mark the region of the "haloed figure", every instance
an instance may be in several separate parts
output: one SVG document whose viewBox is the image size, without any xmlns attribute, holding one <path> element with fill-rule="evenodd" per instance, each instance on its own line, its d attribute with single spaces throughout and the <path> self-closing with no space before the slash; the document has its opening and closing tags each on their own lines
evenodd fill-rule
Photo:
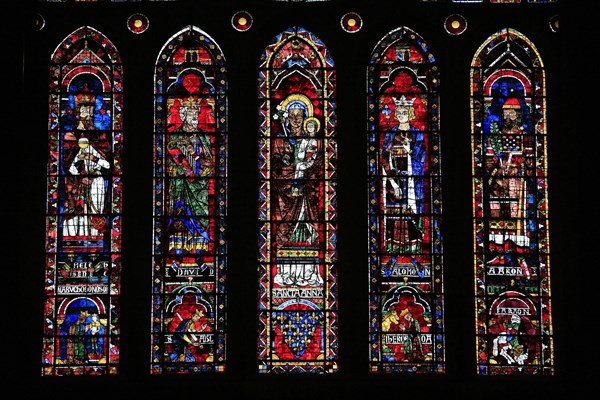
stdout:
<svg viewBox="0 0 600 400">
<path fill-rule="evenodd" d="M 305 131 L 308 137 L 303 137 L 296 141 L 295 150 L 295 162 L 294 181 L 292 191 L 292 196 L 302 196 L 302 181 L 305 175 L 305 171 L 313 165 L 317 156 L 318 144 L 315 136 L 319 129 L 320 123 L 316 118 L 312 117 L 305 120 L 304 123 Z"/>
<path fill-rule="evenodd" d="M 281 118 L 282 134 L 273 141 L 273 163 L 279 166 L 273 168 L 274 190 L 278 195 L 274 203 L 275 217 L 283 222 L 277 228 L 276 242 L 281 254 L 287 253 L 291 254 L 298 249 L 306 252 L 318 248 L 320 242 L 318 223 L 321 204 L 318 181 L 320 177 L 322 164 L 322 146 L 317 136 L 321 123 L 315 115 L 310 99 L 302 94 L 291 94 L 278 107 L 279 113 L 275 119 Z M 274 278 L 275 284 L 287 286 L 319 286 L 323 284 L 319 263 L 313 259 L 287 255 L 278 257 L 277 273 Z"/>
</svg>

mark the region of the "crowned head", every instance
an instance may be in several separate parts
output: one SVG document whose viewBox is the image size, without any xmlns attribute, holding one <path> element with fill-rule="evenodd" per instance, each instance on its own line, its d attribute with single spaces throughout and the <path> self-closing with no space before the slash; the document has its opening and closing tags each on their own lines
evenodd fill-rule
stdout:
<svg viewBox="0 0 600 400">
<path fill-rule="evenodd" d="M 396 107 L 413 107 L 416 98 L 411 99 L 407 99 L 403 94 L 399 99 L 394 97 L 392 98 L 394 102 Z"/>
</svg>

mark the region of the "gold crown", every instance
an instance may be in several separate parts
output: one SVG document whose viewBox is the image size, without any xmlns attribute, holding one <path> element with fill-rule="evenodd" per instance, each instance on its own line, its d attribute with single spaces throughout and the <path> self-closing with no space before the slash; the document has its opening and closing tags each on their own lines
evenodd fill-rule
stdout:
<svg viewBox="0 0 600 400">
<path fill-rule="evenodd" d="M 198 102 L 197 101 L 193 96 L 189 96 L 188 98 L 183 101 L 182 105 L 185 107 L 196 107 L 198 106 Z"/>
<path fill-rule="evenodd" d="M 204 315 L 204 314 L 200 309 L 196 309 L 194 313 L 194 315 L 198 316 L 199 317 L 203 317 Z"/>
</svg>

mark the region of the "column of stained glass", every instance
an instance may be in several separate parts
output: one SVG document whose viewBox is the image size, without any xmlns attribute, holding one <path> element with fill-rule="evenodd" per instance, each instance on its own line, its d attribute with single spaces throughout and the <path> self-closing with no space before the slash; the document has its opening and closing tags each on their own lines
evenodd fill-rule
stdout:
<svg viewBox="0 0 600 400">
<path fill-rule="evenodd" d="M 225 223 L 227 199 L 227 111 L 225 59 L 218 45 L 205 33 L 193 26 L 188 26 L 170 38 L 161 50 L 156 63 L 155 76 L 154 224 L 152 314 L 152 358 L 151 373 L 169 373 L 224 372 L 226 357 L 226 230 Z"/>
<path fill-rule="evenodd" d="M 122 189 L 121 175 L 122 131 L 122 68 L 119 54 L 111 42 L 97 30 L 84 26 L 69 34 L 57 47 L 51 58 L 49 85 L 48 157 L 47 230 L 46 251 L 44 337 L 42 375 L 95 375 L 114 374 L 118 373 L 120 322 L 121 221 Z"/>
<path fill-rule="evenodd" d="M 478 373 L 483 375 L 530 374 L 553 374 L 553 350 L 550 293 L 547 183 L 545 71 L 540 56 L 531 42 L 519 32 L 511 29 L 503 29 L 488 38 L 475 53 L 471 70 L 471 105 L 472 121 L 475 293 Z"/>
<path fill-rule="evenodd" d="M 370 320 L 369 335 L 369 359 L 371 372 L 387 372 L 442 373 L 445 369 L 442 262 L 442 239 L 440 229 L 442 209 L 440 167 L 439 74 L 434 57 L 425 41 L 413 31 L 404 26 L 387 34 L 374 48 L 368 69 L 368 155 L 369 231 L 368 235 Z"/>
<path fill-rule="evenodd" d="M 300 27 L 292 27 L 279 34 L 262 54 L 259 72 L 259 209 L 260 234 L 259 239 L 259 330 L 258 353 L 259 373 L 296 372 L 327 373 L 336 371 L 338 362 L 337 333 L 337 273 L 335 269 L 337 217 L 336 178 L 337 158 L 335 100 L 335 77 L 334 64 L 327 48 L 316 36 Z"/>
</svg>

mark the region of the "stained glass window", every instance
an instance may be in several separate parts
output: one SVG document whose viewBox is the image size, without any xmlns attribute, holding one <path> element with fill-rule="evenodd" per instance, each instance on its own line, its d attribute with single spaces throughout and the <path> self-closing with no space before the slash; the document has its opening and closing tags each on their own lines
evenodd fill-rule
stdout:
<svg viewBox="0 0 600 400">
<path fill-rule="evenodd" d="M 553 352 L 549 264 L 547 155 L 545 69 L 537 49 L 525 36 L 513 29 L 503 29 L 490 36 L 477 51 L 472 61 L 471 84 L 474 221 L 476 320 L 478 373 L 484 375 L 529 374 L 553 374 Z"/>
<path fill-rule="evenodd" d="M 439 73 L 435 59 L 427 44 L 417 33 L 406 27 L 400 27 L 386 35 L 373 50 L 368 68 L 368 176 L 369 210 L 368 219 L 370 326 L 369 330 L 370 368 L 372 372 L 445 372 L 444 343 L 441 217 L 442 210 L 441 195 L 439 96 Z"/>
<path fill-rule="evenodd" d="M 225 223 L 227 200 L 227 81 L 224 57 L 217 43 L 208 35 L 196 27 L 188 26 L 171 37 L 160 51 L 155 67 L 154 174 L 154 225 L 152 311 L 152 373 L 170 373 L 221 372 L 225 370 L 226 346 L 226 230 Z"/>
<path fill-rule="evenodd" d="M 325 395 L 379 398 L 397 392 L 410 397 L 448 393 L 494 397 L 508 391 L 527 399 L 574 393 L 592 382 L 593 367 L 582 340 L 596 283 L 589 272 L 593 246 L 580 245 L 592 237 L 594 207 L 586 203 L 593 180 L 591 161 L 591 119 L 563 111 L 594 104 L 589 78 L 577 86 L 573 77 L 593 77 L 593 62 L 573 62 L 569 54 L 589 54 L 588 7 L 555 0 L 494 1 L 490 0 L 437 0 L 393 2 L 264 0 L 233 2 L 129 0 L 19 0 L 17 18 L 9 18 L 9 31 L 21 33 L 5 63 L 9 81 L 20 80 L 7 98 L 5 148 L 6 280 L 10 293 L 4 307 L 17 313 L 5 321 L 11 328 L 9 382 L 18 382 L 29 397 L 46 398 L 58 390 L 115 398 L 133 391 L 147 398 L 188 396 L 195 391 L 206 397 L 295 398 Z M 284 131 L 276 108 L 296 92 L 310 99 L 321 130 L 315 138 L 322 149 L 335 140 L 336 158 L 321 159 L 337 167 L 334 173 L 323 169 L 322 177 L 334 194 L 328 198 L 323 188 L 316 225 L 323 231 L 317 260 L 324 281 L 299 286 L 311 277 L 311 247 L 301 248 L 295 259 L 293 243 L 278 254 L 277 234 L 285 223 L 273 216 L 292 203 L 271 200 L 286 178 L 273 170 L 277 132 Z M 541 129 L 520 134 L 536 144 L 534 153 L 536 190 L 526 196 L 524 221 L 538 247 L 495 249 L 500 223 L 511 219 L 490 216 L 501 208 L 485 177 L 514 182 L 531 177 L 487 172 L 483 161 L 489 146 L 504 160 L 518 155 L 483 123 L 471 133 L 471 97 L 480 103 L 473 120 L 500 120 L 502 107 L 484 83 L 499 69 L 498 87 L 519 87 L 509 79 L 522 81 L 529 126 Z M 402 151 L 384 156 L 381 152 L 387 130 L 381 101 L 388 95 L 390 125 L 397 122 L 384 81 L 397 68 L 414 69 L 419 84 L 412 91 L 396 88 L 392 98 L 437 105 L 425 118 L 429 168 L 421 176 L 410 152 L 412 175 L 402 175 Z M 383 165 L 391 159 L 401 169 L 398 180 L 424 182 L 422 219 L 440 225 L 420 244 L 431 252 L 386 252 L 383 220 L 394 221 L 393 207 L 384 208 Z M 177 176 L 178 157 L 169 145 L 189 133 L 169 131 L 188 98 L 188 105 L 214 98 L 216 129 L 198 126 L 197 143 L 205 144 L 208 135 L 215 164 L 212 175 Z M 106 188 L 103 214 L 94 215 L 91 206 L 102 195 L 82 178 L 68 171 L 85 140 L 110 163 L 110 171 L 99 170 Z M 417 346 L 414 354 L 399 322 L 383 321 L 382 311 L 425 308 L 423 298 L 431 302 L 431 326 L 416 339 L 438 341 L 434 347 Z M 168 203 L 177 204 L 176 186 L 186 178 L 209 180 L 208 211 L 188 216 L 169 211 Z M 193 35 L 211 56 L 222 52 L 226 66 L 194 55 L 180 65 L 171 60 L 178 46 Z M 110 114 L 94 107 L 95 130 L 68 113 L 77 102 L 110 98 Z M 386 45 L 399 51 L 412 40 L 421 53 L 436 57 L 421 64 L 384 56 Z M 183 228 L 213 220 L 215 238 L 204 252 L 202 240 L 188 239 Z M 103 238 L 67 235 L 75 224 L 97 223 L 109 219 Z M 473 179 L 488 186 L 488 214 L 474 215 Z M 189 96 L 198 80 L 186 75 L 199 69 L 216 92 Z M 485 64 L 471 94 L 471 67 L 478 48 Z M 479 151 L 478 168 L 473 167 L 472 137 L 483 147 L 484 127 L 492 139 Z M 222 66 L 227 100 L 218 108 L 220 80 L 210 80 Z M 316 48 L 314 60 L 299 51 L 284 53 L 286 44 Z M 513 267 L 521 258 L 539 270 L 524 277 Z M 224 175 L 219 175 L 219 140 L 226 144 Z M 298 25 L 315 34 L 298 37 L 284 31 Z M 326 136 L 325 102 L 330 101 L 331 136 Z M 531 323 L 516 324 L 530 309 L 539 314 Z M 327 58 L 335 59 L 335 80 L 319 80 L 332 70 Z M 494 33 L 507 26 L 523 34 L 505 36 Z M 260 57 L 270 44 L 271 68 Z M 551 284 L 543 280 L 551 257 Z M 419 361 L 419 349 L 425 349 L 432 359 Z M 330 326 L 317 318 L 331 312 Z M 214 332 L 203 332 L 214 315 Z M 161 68 L 161 93 L 154 79 Z M 336 373 L 318 374 L 333 364 Z M 202 43 L 200 31 L 198 27 L 212 38 Z M 92 55 L 78 58 L 86 45 Z M 440 303 L 440 325 L 433 313 Z M 328 204 L 339 205 L 330 218 Z M 302 136 L 286 142 L 289 150 Z M 544 70 L 534 63 L 541 54 Z M 329 260 L 328 240 L 335 243 Z M 444 242 L 434 251 L 435 237 Z M 540 353 L 532 355 L 538 339 Z"/>
<path fill-rule="evenodd" d="M 258 80 L 259 96 L 259 220 L 260 227 L 259 246 L 259 334 L 258 351 L 259 373 L 298 372 L 321 373 L 336 372 L 338 364 L 337 333 L 337 272 L 335 268 L 336 257 L 337 206 L 336 189 L 337 143 L 334 62 L 325 44 L 312 33 L 300 27 L 292 27 L 277 35 L 262 54 Z"/>
<path fill-rule="evenodd" d="M 118 373 L 120 325 L 121 225 L 122 201 L 121 160 L 123 136 L 122 127 L 122 67 L 118 51 L 106 37 L 94 28 L 83 26 L 68 35 L 58 46 L 52 55 L 50 64 L 49 95 L 47 196 L 46 225 L 45 322 L 42 375 L 98 375 Z"/>
</svg>

